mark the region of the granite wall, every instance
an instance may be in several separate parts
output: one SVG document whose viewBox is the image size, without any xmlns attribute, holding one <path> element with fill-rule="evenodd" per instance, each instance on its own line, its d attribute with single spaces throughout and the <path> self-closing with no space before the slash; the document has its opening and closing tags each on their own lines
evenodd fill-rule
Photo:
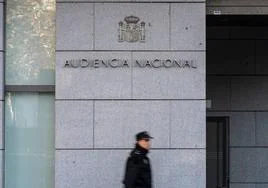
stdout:
<svg viewBox="0 0 268 188">
<path fill-rule="evenodd" d="M 55 167 L 56 175 L 55 188 L 120 188 L 123 176 L 126 158 L 134 144 L 134 136 L 137 131 L 148 130 L 155 138 L 152 143 L 152 149 L 149 155 L 152 162 L 154 188 L 175 188 L 179 187 L 190 188 L 206 188 L 206 141 L 205 68 L 205 2 L 201 0 L 174 1 L 132 1 L 122 0 L 118 1 L 108 0 L 101 1 L 79 0 L 57 1 L 57 14 L 56 89 L 56 163 Z M 145 42 L 118 42 L 118 35 L 119 22 L 132 15 L 138 17 L 145 22 Z M 77 68 L 65 66 L 66 60 L 83 59 L 126 59 L 132 62 L 129 67 L 114 68 L 106 67 Z M 159 68 L 148 67 L 144 68 L 134 66 L 133 62 L 146 59 L 177 59 L 192 60 L 195 64 L 196 68 L 163 67 Z"/>
<path fill-rule="evenodd" d="M 212 108 L 208 109 L 207 116 L 230 116 L 230 188 L 263 188 L 268 186 L 267 166 L 268 162 L 268 139 L 267 135 L 268 113 L 268 66 L 267 62 L 268 58 L 267 51 L 268 43 L 267 26 L 250 27 L 244 26 L 234 26 L 230 27 L 207 27 L 207 98 L 212 100 Z"/>
</svg>

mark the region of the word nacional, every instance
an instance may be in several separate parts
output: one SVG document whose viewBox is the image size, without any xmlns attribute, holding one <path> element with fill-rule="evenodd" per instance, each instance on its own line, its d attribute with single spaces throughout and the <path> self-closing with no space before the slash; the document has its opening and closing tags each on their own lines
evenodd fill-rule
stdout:
<svg viewBox="0 0 268 188">
<path fill-rule="evenodd" d="M 193 60 L 175 59 L 161 59 L 141 60 L 136 60 L 116 59 L 110 59 L 106 60 L 96 59 L 68 59 L 70 60 L 65 60 L 65 62 L 64 67 L 69 68 L 88 68 L 86 67 L 98 68 L 102 67 L 107 68 L 121 68 L 119 67 L 125 68 L 134 67 L 147 68 L 145 67 L 152 68 L 169 68 L 173 67 L 182 68 L 189 68 L 193 69 L 198 68 Z"/>
</svg>

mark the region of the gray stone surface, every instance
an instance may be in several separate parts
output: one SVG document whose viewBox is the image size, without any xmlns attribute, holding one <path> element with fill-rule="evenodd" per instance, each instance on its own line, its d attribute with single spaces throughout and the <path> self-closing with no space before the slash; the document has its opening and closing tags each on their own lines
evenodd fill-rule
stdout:
<svg viewBox="0 0 268 188">
<path fill-rule="evenodd" d="M 93 177 L 94 173 L 93 167 L 95 160 L 94 162 L 93 157 L 91 151 L 81 150 L 58 150 L 57 152 L 56 150 L 55 167 L 55 188 L 71 188 L 75 187 L 86 188 L 92 185 L 92 179 L 94 180 L 93 178 L 89 178 L 89 177 Z"/>
<path fill-rule="evenodd" d="M 190 2 L 188 3 L 193 2 L 205 2 L 205 0 L 131 0 L 134 2 Z"/>
<path fill-rule="evenodd" d="M 230 151 L 230 181 L 235 182 L 254 182 L 258 181 L 258 175 L 259 177 L 258 170 L 258 160 L 257 162 L 258 154 L 257 149 L 253 148 L 231 148 Z"/>
<path fill-rule="evenodd" d="M 3 50 L 4 48 L 4 39 L 3 41 L 4 35 L 4 19 L 3 6 L 4 6 L 2 2 L 0 5 L 0 50 Z"/>
<path fill-rule="evenodd" d="M 267 40 L 257 40 L 255 41 L 256 45 L 256 74 L 268 74 L 268 65 L 267 61 L 268 57 L 268 54 L 266 50 L 268 48 L 268 44 Z"/>
<path fill-rule="evenodd" d="M 268 127 L 268 112 L 256 112 L 256 145 L 261 146 L 267 146 L 268 144 L 268 133 L 267 135 Z"/>
<path fill-rule="evenodd" d="M 93 101 L 56 101 L 56 127 L 55 131 L 56 135 L 56 148 L 93 148 Z"/>
<path fill-rule="evenodd" d="M 121 181 L 123 177 L 126 157 L 128 156 L 129 150 L 74 150 L 70 151 L 58 150 L 56 153 L 56 184 L 55 188 L 72 188 L 77 187 L 82 188 L 86 188 L 90 187 L 95 188 L 102 188 L 106 187 L 113 188 L 117 188 L 122 186 Z M 154 187 L 162 187 L 175 188 L 179 187 L 190 188 L 194 187 L 205 188 L 206 175 L 205 154 L 205 150 L 170 150 L 166 151 L 160 150 L 152 150 L 150 155 L 153 173 L 153 181 Z"/>
<path fill-rule="evenodd" d="M 0 100 L 4 100 L 4 53 L 2 52 L 0 52 Z"/>
<path fill-rule="evenodd" d="M 167 3 L 159 4 L 144 3 L 140 4 L 114 3 L 96 3 L 95 6 L 95 49 L 98 50 L 161 50 L 165 50 L 169 48 L 169 6 Z M 118 42 L 118 34 L 119 22 L 124 20 L 125 17 L 131 15 L 140 17 L 140 21 L 145 21 L 146 37 L 144 44 L 139 42 L 134 43 L 122 42 Z"/>
<path fill-rule="evenodd" d="M 159 148 L 169 148 L 169 132 L 170 134 L 169 125 L 169 101 L 96 101 L 95 104 L 95 134 L 94 132 L 95 138 L 95 148 L 130 148 L 134 145 L 135 139 L 134 135 L 138 132 L 145 130 L 149 131 L 155 138 L 152 143 L 152 147 Z"/>
<path fill-rule="evenodd" d="M 268 108 L 268 78 L 264 76 L 252 77 L 248 77 L 244 76 L 246 77 L 233 77 L 231 83 L 232 94 L 231 97 L 231 109 L 234 110 L 267 110 Z"/>
<path fill-rule="evenodd" d="M 97 58 L 102 59 L 107 59 L 118 58 L 131 60 L 131 56 L 129 52 L 74 52 L 57 52 L 56 69 L 56 99 L 131 99 L 129 98 L 137 99 L 205 99 L 205 52 L 138 52 L 133 53 L 133 59 L 153 59 L 157 58 L 164 59 L 179 59 L 194 60 L 195 66 L 198 66 L 195 69 L 174 67 L 170 68 L 142 68 L 134 66 L 133 68 L 94 68 L 66 68 L 64 65 L 66 59 L 74 59 L 89 58 L 93 59 Z"/>
<path fill-rule="evenodd" d="M 56 99 L 119 99 L 126 99 L 131 98 L 131 68 L 104 68 L 106 67 L 98 68 L 64 68 L 64 64 L 66 59 L 77 59 L 86 58 L 95 59 L 97 58 L 106 60 L 115 58 L 126 59 L 131 59 L 131 54 L 127 52 L 124 53 L 120 52 L 57 52 L 56 56 Z"/>
<path fill-rule="evenodd" d="M 134 2 L 205 2 L 205 0 L 131 0 Z"/>
<path fill-rule="evenodd" d="M 233 146 L 254 146 L 255 144 L 255 113 L 253 112 L 231 112 L 230 121 L 230 145 Z"/>
<path fill-rule="evenodd" d="M 231 148 L 230 152 L 230 163 L 230 173 L 231 177 L 230 181 L 241 182 L 267 182 L 268 178 L 268 149 L 266 148 Z"/>
<path fill-rule="evenodd" d="M 243 6 L 255 6 L 268 5 L 268 2 L 267 1 L 259 0 L 253 0 L 255 1 L 249 0 L 223 0 L 219 1 L 215 0 L 208 0 L 206 1 L 207 5 L 212 6 L 224 5 L 233 6 L 241 6 L 243 8 L 244 8 Z"/>
<path fill-rule="evenodd" d="M 257 174 L 257 182 L 263 182 L 267 183 L 268 181 L 268 148 L 258 148 L 257 151 L 257 165 L 258 169 Z"/>
<path fill-rule="evenodd" d="M 172 4 L 171 9 L 171 49 L 178 50 L 205 50 L 206 46 L 205 28 L 206 26 L 205 22 L 206 18 L 206 14 L 205 3 L 179 3 L 177 4 Z"/>
<path fill-rule="evenodd" d="M 55 184 L 56 182 L 55 188 L 72 188 L 76 187 L 83 188 L 90 188 L 88 187 L 97 188 L 102 188 L 106 187 L 113 188 L 120 187 L 123 175 L 124 169 L 125 160 L 128 155 L 128 150 L 118 150 L 116 151 L 108 150 L 59 150 L 56 153 L 56 166 L 55 164 L 56 172 L 55 177 L 56 179 Z"/>
<path fill-rule="evenodd" d="M 142 68 L 133 67 L 133 98 L 138 99 L 205 99 L 205 53 L 203 52 L 133 52 L 133 58 L 138 60 L 147 59 L 175 59 L 194 60 L 194 64 L 198 67 L 194 69 L 186 68 L 179 68 L 175 67 L 169 68 Z"/>
<path fill-rule="evenodd" d="M 94 24 L 93 17 L 93 3 L 58 3 L 56 9 L 57 7 L 56 20 L 56 50 L 93 50 L 93 28 L 94 30 L 93 22 Z"/>
<path fill-rule="evenodd" d="M 3 165 L 4 161 L 4 150 L 0 150 L 0 169 L 4 169 L 4 163 Z M 1 170 L 0 173 L 0 188 L 1 188 L 5 187 L 3 186 L 4 178 L 4 170 Z"/>
<path fill-rule="evenodd" d="M 154 2 L 205 2 L 205 0 L 56 0 L 56 2 L 97 2 L 95 3 L 102 2 L 151 2 L 149 3 Z M 2 1 L 4 0 L 0 0 L 0 2 Z"/>
<path fill-rule="evenodd" d="M 207 93 L 207 99 L 211 99 L 212 101 L 212 106 L 210 110 L 228 110 L 230 107 L 230 91 L 231 93 L 230 86 L 230 82 L 228 77 L 212 76 L 207 76 L 206 89 Z"/>
<path fill-rule="evenodd" d="M 224 74 L 226 75 L 231 74 L 255 74 L 255 41 L 253 40 L 207 40 L 207 74 Z"/>
<path fill-rule="evenodd" d="M 0 101 L 0 149 L 4 149 L 4 102 L 2 101 Z"/>
<path fill-rule="evenodd" d="M 205 100 L 190 101 L 171 101 L 171 139 L 171 147 L 176 148 L 206 148 L 206 109 Z"/>
<path fill-rule="evenodd" d="M 154 183 L 155 181 L 154 187 L 161 188 L 181 188 L 179 187 L 188 188 L 194 188 L 192 187 L 205 188 L 206 186 L 206 154 L 205 150 L 196 150 L 190 149 L 192 150 L 166 150 L 152 151 L 152 163 L 153 167 Z"/>
<path fill-rule="evenodd" d="M 267 183 L 263 184 L 265 183 L 261 184 L 257 184 L 256 183 L 255 188 L 267 188 L 268 186 L 268 184 Z"/>
<path fill-rule="evenodd" d="M 216 14 L 213 12 L 217 11 L 217 16 L 220 11 L 220 14 L 225 15 L 266 15 L 268 12 L 268 7 L 266 6 L 220 6 L 216 7 L 210 6 L 206 6 L 206 14 L 208 15 L 212 15 Z"/>
<path fill-rule="evenodd" d="M 230 188 L 256 188 L 255 185 L 256 184 L 252 184 L 238 183 L 230 183 Z"/>
</svg>

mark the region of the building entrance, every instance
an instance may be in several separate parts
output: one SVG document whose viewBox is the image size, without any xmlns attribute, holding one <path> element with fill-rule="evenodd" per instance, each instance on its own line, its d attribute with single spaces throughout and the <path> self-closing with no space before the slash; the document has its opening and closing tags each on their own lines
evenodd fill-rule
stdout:
<svg viewBox="0 0 268 188">
<path fill-rule="evenodd" d="M 206 161 L 206 188 L 229 188 L 229 117 L 207 117 L 206 132 Z"/>
</svg>

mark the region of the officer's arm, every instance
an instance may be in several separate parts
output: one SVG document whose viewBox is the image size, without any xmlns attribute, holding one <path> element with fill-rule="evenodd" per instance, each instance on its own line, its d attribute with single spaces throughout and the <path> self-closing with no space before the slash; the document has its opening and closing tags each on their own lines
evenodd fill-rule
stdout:
<svg viewBox="0 0 268 188">
<path fill-rule="evenodd" d="M 128 158 L 126 166 L 125 179 L 124 181 L 125 185 L 126 188 L 135 188 L 135 183 L 139 169 L 138 161 L 134 158 Z"/>
</svg>

